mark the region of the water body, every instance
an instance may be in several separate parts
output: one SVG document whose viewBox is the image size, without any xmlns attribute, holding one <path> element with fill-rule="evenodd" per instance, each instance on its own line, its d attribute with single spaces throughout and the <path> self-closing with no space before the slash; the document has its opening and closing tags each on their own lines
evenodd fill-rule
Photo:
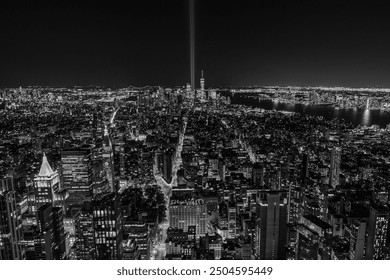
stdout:
<svg viewBox="0 0 390 280">
<path fill-rule="evenodd" d="M 316 116 L 322 116 L 326 119 L 330 120 L 335 118 L 338 119 L 344 119 L 346 123 L 351 123 L 357 125 L 363 125 L 367 126 L 376 125 L 383 128 L 390 124 L 390 113 L 380 110 L 351 109 L 337 109 L 329 105 L 325 106 L 313 105 L 295 104 L 280 102 L 269 100 L 259 100 L 258 98 L 236 95 L 231 98 L 232 104 L 241 104 L 261 108 L 267 110 L 287 111 Z"/>
</svg>

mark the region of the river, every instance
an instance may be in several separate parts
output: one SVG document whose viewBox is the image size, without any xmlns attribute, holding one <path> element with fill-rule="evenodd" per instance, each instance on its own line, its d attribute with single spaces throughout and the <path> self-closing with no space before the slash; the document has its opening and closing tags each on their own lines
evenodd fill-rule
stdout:
<svg viewBox="0 0 390 280">
<path fill-rule="evenodd" d="M 369 110 L 352 108 L 350 109 L 337 109 L 329 105 L 325 106 L 313 105 L 295 104 L 280 102 L 269 100 L 259 100 L 258 98 L 241 95 L 236 95 L 231 98 L 232 104 L 241 104 L 261 108 L 267 110 L 287 111 L 316 116 L 322 116 L 326 119 L 330 120 L 335 118 L 339 119 L 343 119 L 348 123 L 367 126 L 376 125 L 383 128 L 390 123 L 390 113 L 380 110 Z"/>
</svg>

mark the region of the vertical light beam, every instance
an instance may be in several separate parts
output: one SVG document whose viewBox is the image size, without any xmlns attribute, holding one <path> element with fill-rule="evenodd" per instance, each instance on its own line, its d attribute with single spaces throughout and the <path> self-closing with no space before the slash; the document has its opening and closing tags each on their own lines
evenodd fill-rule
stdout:
<svg viewBox="0 0 390 280">
<path fill-rule="evenodd" d="M 195 29 L 195 21 L 194 10 L 195 0 L 190 0 L 190 6 L 189 4 L 190 14 L 190 64 L 191 84 L 191 90 L 194 91 L 195 89 Z"/>
</svg>

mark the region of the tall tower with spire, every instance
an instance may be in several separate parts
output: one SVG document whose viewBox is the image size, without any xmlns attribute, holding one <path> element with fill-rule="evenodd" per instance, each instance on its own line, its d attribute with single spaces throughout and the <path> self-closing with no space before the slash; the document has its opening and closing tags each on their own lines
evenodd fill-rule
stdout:
<svg viewBox="0 0 390 280">
<path fill-rule="evenodd" d="M 108 183 L 109 190 L 110 192 L 114 192 L 115 191 L 114 170 L 114 161 L 113 150 L 112 145 L 107 126 L 106 125 L 104 130 L 103 145 L 102 151 L 103 165 L 103 169 L 105 172 Z"/>
<path fill-rule="evenodd" d="M 59 175 L 57 171 L 53 171 L 49 163 L 44 152 L 42 162 L 39 173 L 35 176 L 34 181 L 34 185 L 36 205 L 37 209 L 41 206 L 47 203 L 53 203 L 55 197 L 55 193 L 59 191 L 60 185 Z"/>
<path fill-rule="evenodd" d="M 200 87 L 200 89 L 203 93 L 205 89 L 205 81 L 203 73 L 203 69 L 201 72 Z"/>
</svg>

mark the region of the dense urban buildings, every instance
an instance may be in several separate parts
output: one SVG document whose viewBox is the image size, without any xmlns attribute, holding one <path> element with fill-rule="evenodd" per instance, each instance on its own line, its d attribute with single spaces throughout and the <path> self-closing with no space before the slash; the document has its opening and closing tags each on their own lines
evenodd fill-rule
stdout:
<svg viewBox="0 0 390 280">
<path fill-rule="evenodd" d="M 382 114 L 387 114 L 386 90 L 371 91 L 349 89 L 309 88 L 205 88 L 205 78 L 202 74 L 199 90 L 190 87 L 98 88 L 51 88 L 45 87 L 5 88 L 0 91 L 0 259 L 127 259 L 224 259 L 373 260 L 390 258 L 389 235 L 390 127 L 382 124 L 368 126 L 364 123 L 368 109 L 360 110 L 360 102 L 382 110 Z M 304 106 L 327 106 L 328 110 L 345 110 L 334 104 L 356 106 L 356 114 L 363 114 L 362 123 L 290 110 L 267 110 L 262 108 L 262 101 L 303 103 L 312 100 Z M 361 101 L 370 92 L 370 102 Z M 331 105 L 318 104 L 330 100 Z"/>
</svg>

